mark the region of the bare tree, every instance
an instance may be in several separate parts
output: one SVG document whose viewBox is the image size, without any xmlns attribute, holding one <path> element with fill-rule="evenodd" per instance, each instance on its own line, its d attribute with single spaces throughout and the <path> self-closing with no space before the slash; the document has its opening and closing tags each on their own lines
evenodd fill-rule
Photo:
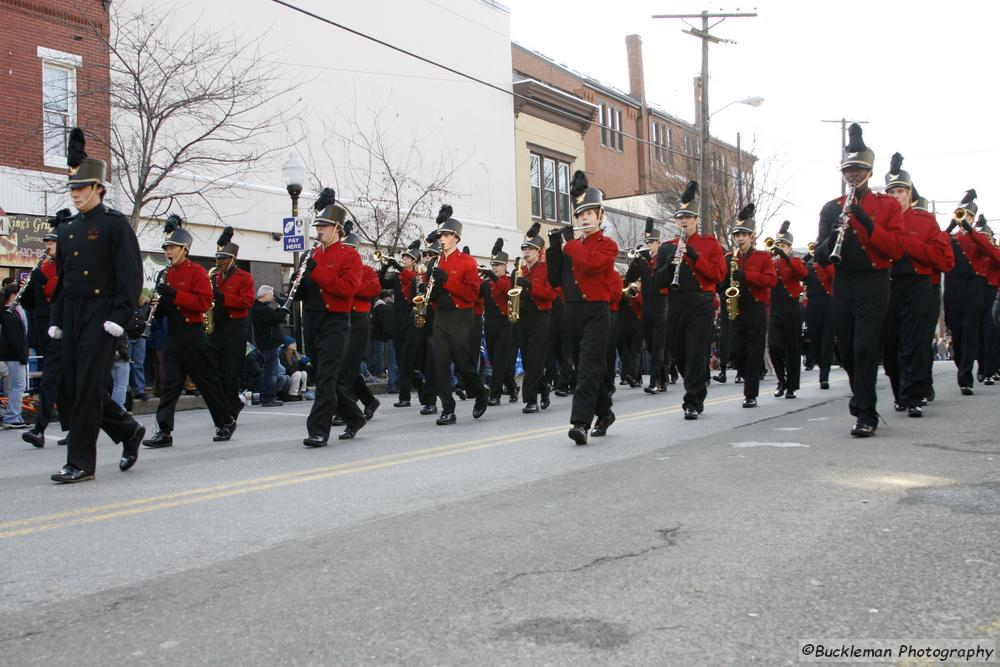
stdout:
<svg viewBox="0 0 1000 667">
<path fill-rule="evenodd" d="M 213 207 L 209 198 L 230 190 L 265 159 L 287 148 L 284 96 L 302 83 L 287 76 L 278 64 L 268 62 L 260 50 L 264 37 L 226 36 L 199 29 L 197 25 L 177 26 L 165 16 L 145 10 L 128 15 L 115 4 L 111 12 L 110 65 L 110 97 L 112 109 L 109 149 L 114 179 L 119 184 L 129 205 L 126 211 L 137 229 L 142 216 L 158 216 L 176 204 Z M 101 143 L 103 133 L 95 132 L 92 138 Z"/>
<path fill-rule="evenodd" d="M 319 166 L 320 161 L 328 165 L 342 164 L 341 177 L 335 184 L 339 200 L 346 202 L 358 224 L 355 231 L 367 245 L 393 253 L 420 233 L 419 220 L 434 219 L 437 205 L 453 194 L 448 187 L 461 163 L 456 163 L 455 151 L 445 149 L 435 158 L 426 157 L 424 147 L 431 133 L 421 134 L 417 132 L 395 133 L 393 126 L 396 117 L 384 120 L 386 105 L 381 108 L 367 108 L 360 113 L 356 111 L 349 116 L 340 113 L 336 123 L 326 119 L 322 122 L 323 138 L 319 143 L 307 142 L 304 159 L 317 189 L 324 184 Z M 361 126 L 358 118 L 365 118 L 368 124 Z"/>
<path fill-rule="evenodd" d="M 754 159 L 752 169 L 746 171 L 748 176 L 742 184 L 742 204 L 753 202 L 756 208 L 755 216 L 757 235 L 761 238 L 772 236 L 779 226 L 775 220 L 781 213 L 787 201 L 780 193 L 787 190 L 787 179 L 782 178 L 778 166 L 783 161 L 773 156 L 765 159 Z M 713 208 L 715 212 L 715 233 L 720 242 L 727 250 L 732 248 L 731 231 L 741 206 L 739 191 L 732 174 L 716 171 L 715 185 L 724 187 L 715 187 L 713 198 Z M 755 154 L 757 141 L 755 136 L 746 152 L 751 155 Z"/>
</svg>

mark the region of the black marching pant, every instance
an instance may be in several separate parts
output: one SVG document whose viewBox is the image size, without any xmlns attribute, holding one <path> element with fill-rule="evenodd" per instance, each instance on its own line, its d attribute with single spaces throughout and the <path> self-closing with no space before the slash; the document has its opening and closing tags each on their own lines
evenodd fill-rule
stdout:
<svg viewBox="0 0 1000 667">
<path fill-rule="evenodd" d="M 830 295 L 822 294 L 808 297 L 806 312 L 807 326 L 809 334 L 813 360 L 819 369 L 819 381 L 828 383 L 833 357 L 833 344 L 834 340 L 833 321 L 833 312 Z"/>
<path fill-rule="evenodd" d="M 350 402 L 351 399 L 340 379 L 340 372 L 346 351 L 350 334 L 350 317 L 348 313 L 337 313 L 321 311 L 309 311 L 304 323 L 309 331 L 309 337 L 314 343 L 311 359 L 315 369 L 316 393 L 307 421 L 307 431 L 310 436 L 319 436 L 325 440 L 329 437 L 333 418 L 340 402 Z M 350 427 L 357 422 L 344 420 Z"/>
<path fill-rule="evenodd" d="M 62 351 L 62 340 L 51 339 L 47 342 L 41 380 L 39 388 L 39 408 L 35 423 L 35 430 L 43 433 L 53 417 L 54 409 L 59 399 L 59 389 L 64 369 L 64 363 Z M 68 417 L 64 410 L 60 410 L 60 422 L 63 430 L 69 430 Z"/>
<path fill-rule="evenodd" d="M 922 385 L 928 372 L 926 365 L 928 361 L 926 350 L 930 342 L 926 337 L 927 310 L 931 304 L 931 292 L 930 277 L 925 275 L 898 275 L 891 278 L 889 306 L 883 326 L 883 367 L 890 380 L 895 401 L 906 408 L 920 406 L 923 395 Z"/>
<path fill-rule="evenodd" d="M 470 349 L 473 336 L 471 332 L 475 326 L 475 317 L 472 309 L 440 309 L 435 313 L 433 333 L 431 340 L 434 372 L 437 379 L 437 390 L 442 406 L 442 413 L 454 413 L 455 405 L 450 380 L 452 363 L 458 380 L 469 394 L 477 398 L 488 397 L 488 392 L 475 369 L 475 359 L 478 354 L 478 346 L 474 349 Z"/>
<path fill-rule="evenodd" d="M 640 320 L 622 317 L 619 312 L 620 332 L 618 355 L 621 361 L 621 375 L 623 379 L 627 377 L 640 382 L 642 373 L 641 357 L 643 349 L 643 334 Z"/>
<path fill-rule="evenodd" d="M 771 361 L 779 384 L 783 384 L 788 391 L 797 391 L 800 387 L 801 359 L 801 312 L 797 299 L 772 301 L 770 318 L 768 326 L 768 345 Z"/>
<path fill-rule="evenodd" d="M 400 401 L 411 401 L 411 386 L 415 369 L 415 362 L 417 355 L 417 330 L 413 322 L 412 314 L 408 311 L 394 310 L 394 316 L 398 318 L 395 324 L 394 343 L 398 369 L 398 392 Z"/>
<path fill-rule="evenodd" d="M 120 443 L 132 436 L 138 426 L 137 422 L 111 399 L 107 391 L 107 385 L 114 359 L 117 340 L 103 330 L 103 324 L 112 312 L 112 300 L 105 297 L 89 298 L 67 298 L 63 305 L 62 339 L 63 363 L 58 393 L 60 413 L 66 413 L 61 419 L 69 424 L 70 442 L 67 452 L 67 464 L 86 472 L 94 472 L 96 467 L 96 442 L 99 431 L 103 428 L 114 441 Z"/>
<path fill-rule="evenodd" d="M 683 402 L 683 407 L 702 411 L 707 393 L 708 373 L 708 346 L 706 342 L 710 340 L 714 317 L 714 293 L 701 291 L 697 292 L 683 291 L 669 294 L 666 324 L 669 349 L 683 380 L 685 391 Z"/>
<path fill-rule="evenodd" d="M 360 375 L 360 368 L 368 342 L 370 330 L 370 312 L 351 312 L 350 317 L 350 330 L 339 372 L 337 387 L 338 399 L 335 414 L 345 421 L 346 426 L 355 427 L 364 423 L 365 419 L 356 402 L 360 399 L 366 405 L 374 399 Z M 360 379 L 361 395 L 357 393 L 357 383 Z"/>
<path fill-rule="evenodd" d="M 234 414 L 230 408 L 231 403 L 223 394 L 218 372 L 202 323 L 173 326 L 169 327 L 164 353 L 164 386 L 160 395 L 156 415 L 158 426 L 161 431 L 168 433 L 173 431 L 176 403 L 184 389 L 186 376 L 190 377 L 200 392 L 209 410 L 215 425 L 219 427 L 229 424 L 234 420 Z"/>
<path fill-rule="evenodd" d="M 982 286 L 983 279 L 979 277 L 968 278 L 947 276 L 945 281 L 944 300 L 946 326 L 951 330 L 954 355 L 954 361 L 958 369 L 957 378 L 959 387 L 973 387 L 973 365 L 978 355 L 979 345 L 980 324 L 983 307 L 982 300 L 983 291 Z"/>
<path fill-rule="evenodd" d="M 548 387 L 544 380 L 544 375 L 549 338 L 550 318 L 550 311 L 526 311 L 521 314 L 516 330 L 524 371 L 522 383 L 522 403 L 537 403 L 539 393 L 546 395 L 548 391 Z"/>
<path fill-rule="evenodd" d="M 926 373 L 920 381 L 920 395 L 924 398 L 932 397 L 934 393 L 933 384 L 933 370 L 936 351 L 935 338 L 941 310 L 941 284 L 931 285 L 930 302 L 928 307 L 924 338 L 926 345 L 925 351 L 927 360 L 925 365 Z"/>
<path fill-rule="evenodd" d="M 665 314 L 661 313 L 648 317 L 644 316 L 641 321 L 643 340 L 651 358 L 650 377 L 650 385 L 666 384 L 668 377 L 667 367 L 665 363 L 665 359 L 667 330 L 665 324 Z"/>
<path fill-rule="evenodd" d="M 604 380 L 608 393 L 613 395 L 616 389 L 615 382 L 615 374 L 617 355 L 621 333 L 619 314 L 618 312 L 609 310 L 609 337 L 607 343 L 607 350 L 606 354 L 607 370 Z"/>
<path fill-rule="evenodd" d="M 240 319 L 221 322 L 217 321 L 215 330 L 209 338 L 209 344 L 215 358 L 220 380 L 221 389 L 224 397 L 234 418 L 238 415 L 243 406 L 243 401 L 240 400 L 240 382 L 246 358 L 247 326 L 247 319 Z"/>
<path fill-rule="evenodd" d="M 878 420 L 876 387 L 882 324 L 889 301 L 889 269 L 866 272 L 836 272 L 834 280 L 833 299 L 835 334 L 839 342 L 842 364 L 848 375 L 852 392 L 850 407 L 851 414 L 857 417 L 859 423 L 877 427 Z"/>
<path fill-rule="evenodd" d="M 611 325 L 609 305 L 605 302 L 566 302 L 563 311 L 563 329 L 568 339 L 568 349 L 576 369 L 576 388 L 573 396 L 570 423 L 584 425 L 588 430 L 595 414 L 599 417 L 610 415 L 612 401 L 604 380 L 607 370 L 607 344 Z"/>
<path fill-rule="evenodd" d="M 721 295 L 721 305 L 719 318 L 719 344 L 718 348 L 719 366 L 720 375 L 726 376 L 727 368 L 732 357 L 733 337 L 733 323 L 729 320 L 726 302 L 726 298 L 724 294 Z"/>
<path fill-rule="evenodd" d="M 436 375 L 432 345 L 434 316 L 430 315 L 424 327 L 415 327 L 415 368 L 420 370 L 417 388 L 419 402 L 424 406 L 437 404 L 437 388 Z M 450 373 L 446 377 L 450 385 Z"/>
<path fill-rule="evenodd" d="M 492 373 L 490 385 L 490 392 L 492 396 L 497 397 L 504 391 L 512 394 L 516 389 L 516 383 L 514 369 L 514 358 L 512 354 L 513 334 L 514 329 L 508 318 L 487 318 L 485 329 L 486 349 L 492 368 Z"/>
<path fill-rule="evenodd" d="M 982 308 L 980 332 L 981 343 L 978 358 L 978 374 L 988 378 L 998 371 L 998 353 L 1000 353 L 1000 346 L 998 346 L 998 330 L 992 316 L 992 307 L 997 295 L 997 290 L 984 280 L 983 287 Z"/>
<path fill-rule="evenodd" d="M 758 398 L 760 379 L 763 367 L 767 322 L 767 306 L 762 303 L 746 303 L 741 300 L 739 317 L 729 323 L 730 347 L 730 354 L 738 375 L 744 379 L 743 393 L 746 398 Z"/>
</svg>

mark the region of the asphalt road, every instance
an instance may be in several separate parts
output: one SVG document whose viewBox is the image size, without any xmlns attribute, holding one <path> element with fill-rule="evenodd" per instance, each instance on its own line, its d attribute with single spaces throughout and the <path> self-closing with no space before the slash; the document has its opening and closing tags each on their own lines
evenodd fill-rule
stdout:
<svg viewBox="0 0 1000 667">
<path fill-rule="evenodd" d="M 937 364 L 938 397 L 920 421 L 892 411 L 884 378 L 880 398 L 886 421 L 872 440 L 850 439 L 846 377 L 835 372 L 831 391 L 819 391 L 813 371 L 795 401 L 763 396 L 758 410 L 742 410 L 738 385 L 713 385 L 701 420 L 682 421 L 679 386 L 658 397 L 623 388 L 615 395 L 618 420 L 607 437 L 576 448 L 566 436 L 569 398 L 534 416 L 506 403 L 473 422 L 471 401 L 458 404 L 459 425 L 443 428 L 415 412 L 384 406 L 356 440 L 312 451 L 301 446 L 308 403 L 245 410 L 233 441 L 213 444 L 207 411 L 179 413 L 173 449 L 143 451 L 133 471 L 117 471 L 118 447 L 102 442 L 96 481 L 59 487 L 47 479 L 64 462 L 55 431 L 43 451 L 21 443 L 18 432 L 0 433 L 0 665 L 394 664 L 417 665 L 796 665 L 801 643 L 884 638 L 919 640 L 1000 637 L 1000 504 L 999 387 L 980 387 L 975 397 L 959 397 L 952 365 Z"/>
</svg>

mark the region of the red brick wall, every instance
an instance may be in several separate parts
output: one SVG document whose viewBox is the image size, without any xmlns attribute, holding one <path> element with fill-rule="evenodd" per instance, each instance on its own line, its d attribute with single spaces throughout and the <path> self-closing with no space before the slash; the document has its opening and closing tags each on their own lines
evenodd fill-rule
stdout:
<svg viewBox="0 0 1000 667">
<path fill-rule="evenodd" d="M 0 89 L 2 96 L 0 107 L 0 166 L 59 172 L 63 170 L 44 166 L 42 127 L 42 60 L 36 51 L 39 46 L 83 57 L 83 66 L 77 69 L 77 124 L 89 132 L 101 132 L 107 141 L 110 123 L 108 50 L 95 30 L 106 40 L 109 34 L 109 21 L 101 0 L 0 0 Z M 87 147 L 88 155 L 108 160 L 107 150 L 91 139 Z"/>
</svg>

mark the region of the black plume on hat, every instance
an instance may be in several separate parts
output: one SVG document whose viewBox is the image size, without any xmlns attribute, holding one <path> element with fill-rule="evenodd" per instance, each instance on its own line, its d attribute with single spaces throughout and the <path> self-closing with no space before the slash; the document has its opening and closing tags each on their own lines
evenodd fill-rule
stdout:
<svg viewBox="0 0 1000 667">
<path fill-rule="evenodd" d="M 645 234 L 650 235 L 654 230 L 654 221 L 652 217 L 647 217 L 645 223 Z"/>
<path fill-rule="evenodd" d="M 527 231 L 526 236 L 528 238 L 535 238 L 539 235 L 541 228 L 541 224 L 538 222 L 536 222 L 531 225 Z"/>
<path fill-rule="evenodd" d="M 902 166 L 903 157 L 898 151 L 891 156 L 890 167 L 890 174 L 899 174 Z"/>
<path fill-rule="evenodd" d="M 453 211 L 453 207 L 447 204 L 442 205 L 436 218 L 436 223 L 439 224 L 452 217 Z"/>
<path fill-rule="evenodd" d="M 327 187 L 322 190 L 314 205 L 314 211 L 322 211 L 327 207 L 335 203 L 336 194 L 334 189 Z"/>
<path fill-rule="evenodd" d="M 921 198 L 915 186 L 911 184 L 911 197 L 912 201 L 916 202 L 916 201 Z"/>
<path fill-rule="evenodd" d="M 74 216 L 68 208 L 58 210 L 55 215 L 49 218 L 47 222 L 54 229 L 59 225 L 71 219 Z"/>
<path fill-rule="evenodd" d="M 175 214 L 170 214 L 167 218 L 164 227 L 164 232 L 169 235 L 174 231 L 183 227 L 183 221 L 179 215 Z"/>
<path fill-rule="evenodd" d="M 687 183 L 684 191 L 681 196 L 680 200 L 682 204 L 686 204 L 694 200 L 697 195 L 698 189 L 698 185 L 697 181 L 692 180 Z"/>
<path fill-rule="evenodd" d="M 419 238 L 410 243 L 407 249 L 410 251 L 415 251 L 419 252 L 421 244 Z"/>
<path fill-rule="evenodd" d="M 67 147 L 67 163 L 69 167 L 75 168 L 79 167 L 87 156 L 85 149 L 85 137 L 83 131 L 79 128 L 73 128 L 69 135 Z"/>
<path fill-rule="evenodd" d="M 503 249 L 504 241 L 502 237 L 496 240 L 490 253 L 492 257 L 496 255 Z"/>
<path fill-rule="evenodd" d="M 786 235 L 789 229 L 791 222 L 787 220 L 782 222 L 779 230 L 779 234 Z"/>
<path fill-rule="evenodd" d="M 437 229 L 433 229 L 425 238 L 425 243 L 431 244 L 437 241 L 439 235 Z"/>
<path fill-rule="evenodd" d="M 471 251 L 469 246 L 465 245 L 462 249 L 462 253 L 467 255 L 471 255 Z"/>
<path fill-rule="evenodd" d="M 217 241 L 217 246 L 222 247 L 226 245 L 231 241 L 234 234 L 234 230 L 232 226 L 227 226 L 220 235 Z"/>
<path fill-rule="evenodd" d="M 740 221 L 744 221 L 752 219 L 755 213 L 755 204 L 751 203 L 747 203 L 739 212 L 737 218 Z"/>
<path fill-rule="evenodd" d="M 849 152 L 860 152 L 867 148 L 864 142 L 862 134 L 862 129 L 860 125 L 856 123 L 852 123 L 848 128 L 849 140 L 846 150 Z"/>
<path fill-rule="evenodd" d="M 986 226 L 987 222 L 986 218 L 983 214 L 979 214 L 979 216 L 976 222 L 976 227 L 982 227 Z"/>
<path fill-rule="evenodd" d="M 959 204 L 963 205 L 970 204 L 977 198 L 977 194 L 975 189 L 969 189 Z"/>
<path fill-rule="evenodd" d="M 584 193 L 589 187 L 588 181 L 585 172 L 581 170 L 577 170 L 574 174 L 570 187 L 570 193 L 574 200 Z"/>
<path fill-rule="evenodd" d="M 351 233 L 353 230 L 356 222 L 352 219 L 348 219 L 343 226 L 344 232 L 344 236 Z"/>
</svg>

